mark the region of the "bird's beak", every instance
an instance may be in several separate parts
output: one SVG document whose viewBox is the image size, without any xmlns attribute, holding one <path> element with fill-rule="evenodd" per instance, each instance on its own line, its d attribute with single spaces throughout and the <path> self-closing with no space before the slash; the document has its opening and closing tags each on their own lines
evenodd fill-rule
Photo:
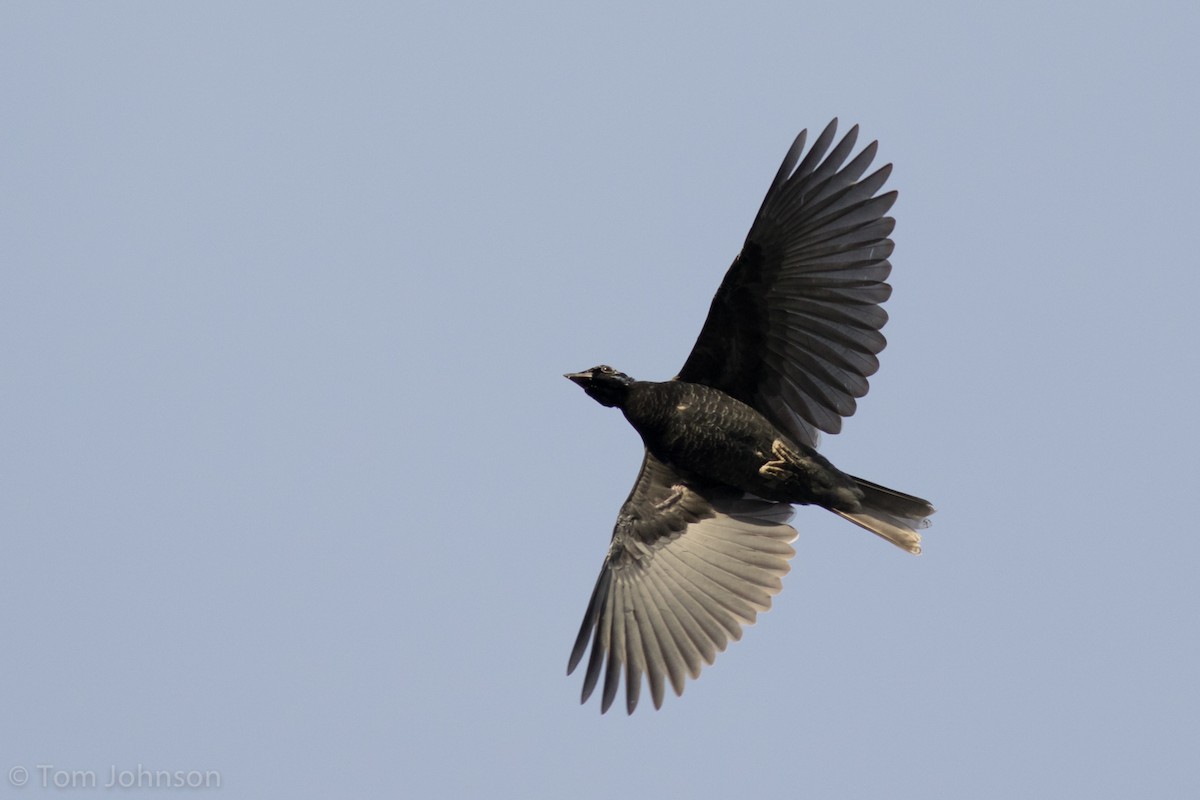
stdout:
<svg viewBox="0 0 1200 800">
<path fill-rule="evenodd" d="M 593 377 L 591 372 L 581 372 L 577 373 L 568 373 L 564 374 L 564 377 L 581 386 L 586 382 Z"/>
</svg>

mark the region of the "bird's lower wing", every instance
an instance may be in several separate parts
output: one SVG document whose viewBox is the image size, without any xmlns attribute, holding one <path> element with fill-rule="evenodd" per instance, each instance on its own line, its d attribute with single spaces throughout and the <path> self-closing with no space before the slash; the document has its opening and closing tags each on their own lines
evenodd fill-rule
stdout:
<svg viewBox="0 0 1200 800">
<path fill-rule="evenodd" d="M 768 609 L 788 570 L 796 532 L 787 522 L 792 513 L 789 505 L 686 484 L 674 472 L 647 453 L 636 485 L 619 513 L 610 548 L 591 598 L 569 662 L 568 674 L 577 667 L 591 642 L 581 699 L 586 703 L 604 673 L 601 712 L 610 708 L 624 672 L 627 710 L 631 714 L 638 702 L 644 674 L 656 709 L 661 706 L 668 680 L 677 695 L 682 693 L 687 676 L 694 678 L 732 640 L 740 640 L 742 627 L 754 623 L 757 613 Z"/>
</svg>

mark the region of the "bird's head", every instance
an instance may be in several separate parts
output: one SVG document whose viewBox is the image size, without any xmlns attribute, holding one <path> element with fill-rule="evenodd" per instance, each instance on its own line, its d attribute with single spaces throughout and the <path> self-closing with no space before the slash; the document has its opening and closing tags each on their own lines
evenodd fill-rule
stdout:
<svg viewBox="0 0 1200 800">
<path fill-rule="evenodd" d="M 623 406 L 629 387 L 634 382 L 630 377 L 606 365 L 600 365 L 578 373 L 569 373 L 564 376 L 583 388 L 588 395 L 601 404 L 608 407 Z"/>
</svg>

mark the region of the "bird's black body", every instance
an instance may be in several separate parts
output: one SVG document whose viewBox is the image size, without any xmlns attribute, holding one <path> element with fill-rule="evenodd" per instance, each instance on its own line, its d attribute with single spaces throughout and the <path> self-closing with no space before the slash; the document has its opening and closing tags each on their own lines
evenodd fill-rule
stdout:
<svg viewBox="0 0 1200 800">
<path fill-rule="evenodd" d="M 629 381 L 624 399 L 618 404 L 628 421 L 639 432 L 648 451 L 679 475 L 699 485 L 729 486 L 770 501 L 801 504 L 816 504 L 849 512 L 858 511 L 862 492 L 855 487 L 854 479 L 840 472 L 813 448 L 792 441 L 758 411 L 721 391 L 708 386 L 680 381 L 655 382 Z"/>
<path fill-rule="evenodd" d="M 617 518 L 611 544 L 568 665 L 573 672 L 591 643 L 583 691 L 585 702 L 604 675 L 602 711 L 609 709 L 624 674 L 628 712 L 636 708 L 644 675 L 658 708 L 668 681 L 676 693 L 767 607 L 789 565 L 795 531 L 788 523 L 793 503 L 821 506 L 913 553 L 920 553 L 920 534 L 934 508 L 926 501 L 843 473 L 816 451 L 818 431 L 836 433 L 866 391 L 885 341 L 880 331 L 888 317 L 880 305 L 888 298 L 892 219 L 886 216 L 896 192 L 876 195 L 890 173 L 890 164 L 863 178 L 876 150 L 873 142 L 851 159 L 857 127 L 832 148 L 836 119 L 801 160 L 806 133 L 798 136 L 770 188 L 741 251 L 721 283 L 699 337 L 678 376 L 665 382 L 637 381 L 605 365 L 566 375 L 602 405 L 620 408 L 646 445 L 641 471 Z"/>
</svg>

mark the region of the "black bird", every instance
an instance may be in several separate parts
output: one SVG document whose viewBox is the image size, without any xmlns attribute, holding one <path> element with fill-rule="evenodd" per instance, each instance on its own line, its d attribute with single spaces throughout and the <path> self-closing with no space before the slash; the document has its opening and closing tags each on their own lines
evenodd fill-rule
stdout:
<svg viewBox="0 0 1200 800">
<path fill-rule="evenodd" d="M 801 161 L 807 130 L 797 136 L 768 191 L 743 246 L 719 288 L 698 339 L 677 377 L 665 382 L 638 381 L 605 365 L 566 375 L 601 405 L 620 408 L 644 441 L 645 453 L 638 479 L 618 515 L 610 546 L 568 663 L 571 674 L 592 642 L 581 698 L 586 703 L 603 672 L 602 714 L 611 706 L 624 671 L 627 712 L 635 710 L 645 674 L 656 709 L 662 705 L 666 681 L 681 695 L 684 684 L 769 606 L 793 555 L 792 504 L 817 504 L 916 555 L 933 507 L 926 501 L 843 473 L 815 450 L 819 431 L 837 433 L 866 391 L 886 342 L 880 331 L 885 323 L 894 220 L 886 216 L 897 192 L 878 193 L 891 172 L 890 163 L 862 179 L 877 150 L 875 141 L 847 162 L 857 140 L 857 125 L 831 150 L 837 119 L 827 126 Z"/>
</svg>

